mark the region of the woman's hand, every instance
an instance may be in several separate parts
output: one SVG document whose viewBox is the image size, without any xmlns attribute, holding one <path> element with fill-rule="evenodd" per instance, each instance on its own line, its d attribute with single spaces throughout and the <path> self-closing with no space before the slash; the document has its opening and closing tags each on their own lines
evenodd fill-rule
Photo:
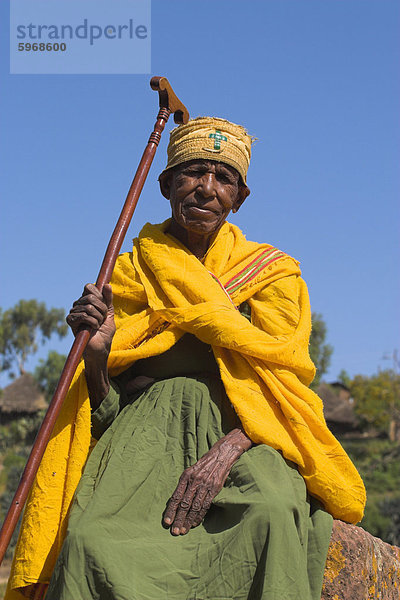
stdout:
<svg viewBox="0 0 400 600">
<path fill-rule="evenodd" d="M 94 284 L 87 284 L 84 289 L 83 295 L 74 303 L 66 320 L 68 324 L 71 328 L 75 336 L 81 327 L 88 327 L 91 331 L 91 336 L 83 354 L 85 361 L 93 362 L 104 357 L 108 357 L 110 350 L 113 337 L 115 333 L 114 310 L 112 302 L 112 290 L 109 284 L 105 285 L 102 294 Z"/>
<path fill-rule="evenodd" d="M 191 528 L 200 525 L 211 505 L 212 501 L 222 488 L 233 465 L 245 450 L 251 447 L 252 442 L 242 430 L 235 429 L 220 440 L 196 463 L 184 471 L 175 490 L 168 503 L 163 519 L 165 526 L 170 527 L 172 535 L 186 534 Z"/>
<path fill-rule="evenodd" d="M 83 354 L 85 365 L 85 373 L 91 406 L 94 411 L 107 395 L 110 387 L 108 374 L 107 363 L 113 337 L 115 333 L 114 310 L 112 300 L 112 290 L 110 285 L 105 285 L 102 293 L 92 284 L 86 284 L 83 294 L 74 304 L 67 318 L 67 322 L 75 336 L 81 327 L 86 327 L 90 329 L 90 338 Z"/>
</svg>

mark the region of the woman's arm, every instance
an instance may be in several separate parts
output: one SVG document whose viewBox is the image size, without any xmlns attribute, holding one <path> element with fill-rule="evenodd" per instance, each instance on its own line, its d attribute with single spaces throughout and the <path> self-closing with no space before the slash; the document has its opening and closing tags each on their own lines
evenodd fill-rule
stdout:
<svg viewBox="0 0 400 600">
<path fill-rule="evenodd" d="M 112 300 L 112 290 L 110 285 L 105 285 L 102 293 L 92 284 L 87 284 L 84 289 L 83 295 L 75 302 L 67 318 L 67 322 L 75 336 L 81 328 L 86 327 L 91 330 L 91 336 L 83 354 L 85 365 L 85 373 L 91 406 L 94 411 L 107 395 L 110 387 L 107 363 L 113 337 L 115 333 L 114 310 Z"/>
</svg>

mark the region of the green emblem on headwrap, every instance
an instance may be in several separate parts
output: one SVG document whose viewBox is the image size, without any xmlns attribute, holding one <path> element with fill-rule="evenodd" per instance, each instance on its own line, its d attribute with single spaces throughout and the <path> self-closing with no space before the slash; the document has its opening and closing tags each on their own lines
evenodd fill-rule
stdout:
<svg viewBox="0 0 400 600">
<path fill-rule="evenodd" d="M 223 141 L 227 141 L 227 137 L 223 135 L 222 135 L 220 130 L 216 129 L 216 133 L 211 134 L 210 133 L 208 137 L 214 139 L 214 150 L 221 150 L 221 147 L 220 142 Z"/>
</svg>

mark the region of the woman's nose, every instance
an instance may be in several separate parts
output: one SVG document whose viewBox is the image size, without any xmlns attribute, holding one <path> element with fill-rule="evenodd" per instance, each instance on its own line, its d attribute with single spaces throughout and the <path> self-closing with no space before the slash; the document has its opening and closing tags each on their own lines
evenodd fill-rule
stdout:
<svg viewBox="0 0 400 600">
<path fill-rule="evenodd" d="M 215 195 L 215 183 L 216 181 L 214 173 L 207 172 L 202 176 L 201 181 L 201 189 L 204 197 L 210 197 Z"/>
</svg>

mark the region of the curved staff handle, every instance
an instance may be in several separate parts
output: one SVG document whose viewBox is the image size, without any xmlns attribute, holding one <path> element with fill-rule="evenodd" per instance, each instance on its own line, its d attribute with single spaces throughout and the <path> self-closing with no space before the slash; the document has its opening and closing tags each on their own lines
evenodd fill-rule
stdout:
<svg viewBox="0 0 400 600">
<path fill-rule="evenodd" d="M 174 120 L 176 124 L 184 124 L 188 122 L 189 118 L 189 114 L 186 108 L 177 97 L 168 81 L 165 77 L 158 77 L 156 76 L 151 78 L 150 85 L 152 89 L 159 92 L 160 108 L 164 107 L 169 109 L 174 115 Z"/>
<path fill-rule="evenodd" d="M 174 113 L 174 119 L 176 123 L 186 123 L 189 119 L 189 114 L 186 108 L 175 95 L 167 79 L 163 77 L 153 77 L 150 82 L 152 89 L 159 92 L 159 104 L 160 108 L 155 125 L 141 159 L 131 185 L 125 202 L 109 243 L 95 284 L 100 291 L 104 285 L 109 282 L 120 250 L 157 148 L 162 132 L 171 113 Z M 89 329 L 83 329 L 76 336 L 65 364 L 55 392 L 35 441 L 16 492 L 3 524 L 0 534 L 0 565 L 3 558 L 34 480 L 57 418 L 84 350 L 90 337 Z"/>
</svg>

